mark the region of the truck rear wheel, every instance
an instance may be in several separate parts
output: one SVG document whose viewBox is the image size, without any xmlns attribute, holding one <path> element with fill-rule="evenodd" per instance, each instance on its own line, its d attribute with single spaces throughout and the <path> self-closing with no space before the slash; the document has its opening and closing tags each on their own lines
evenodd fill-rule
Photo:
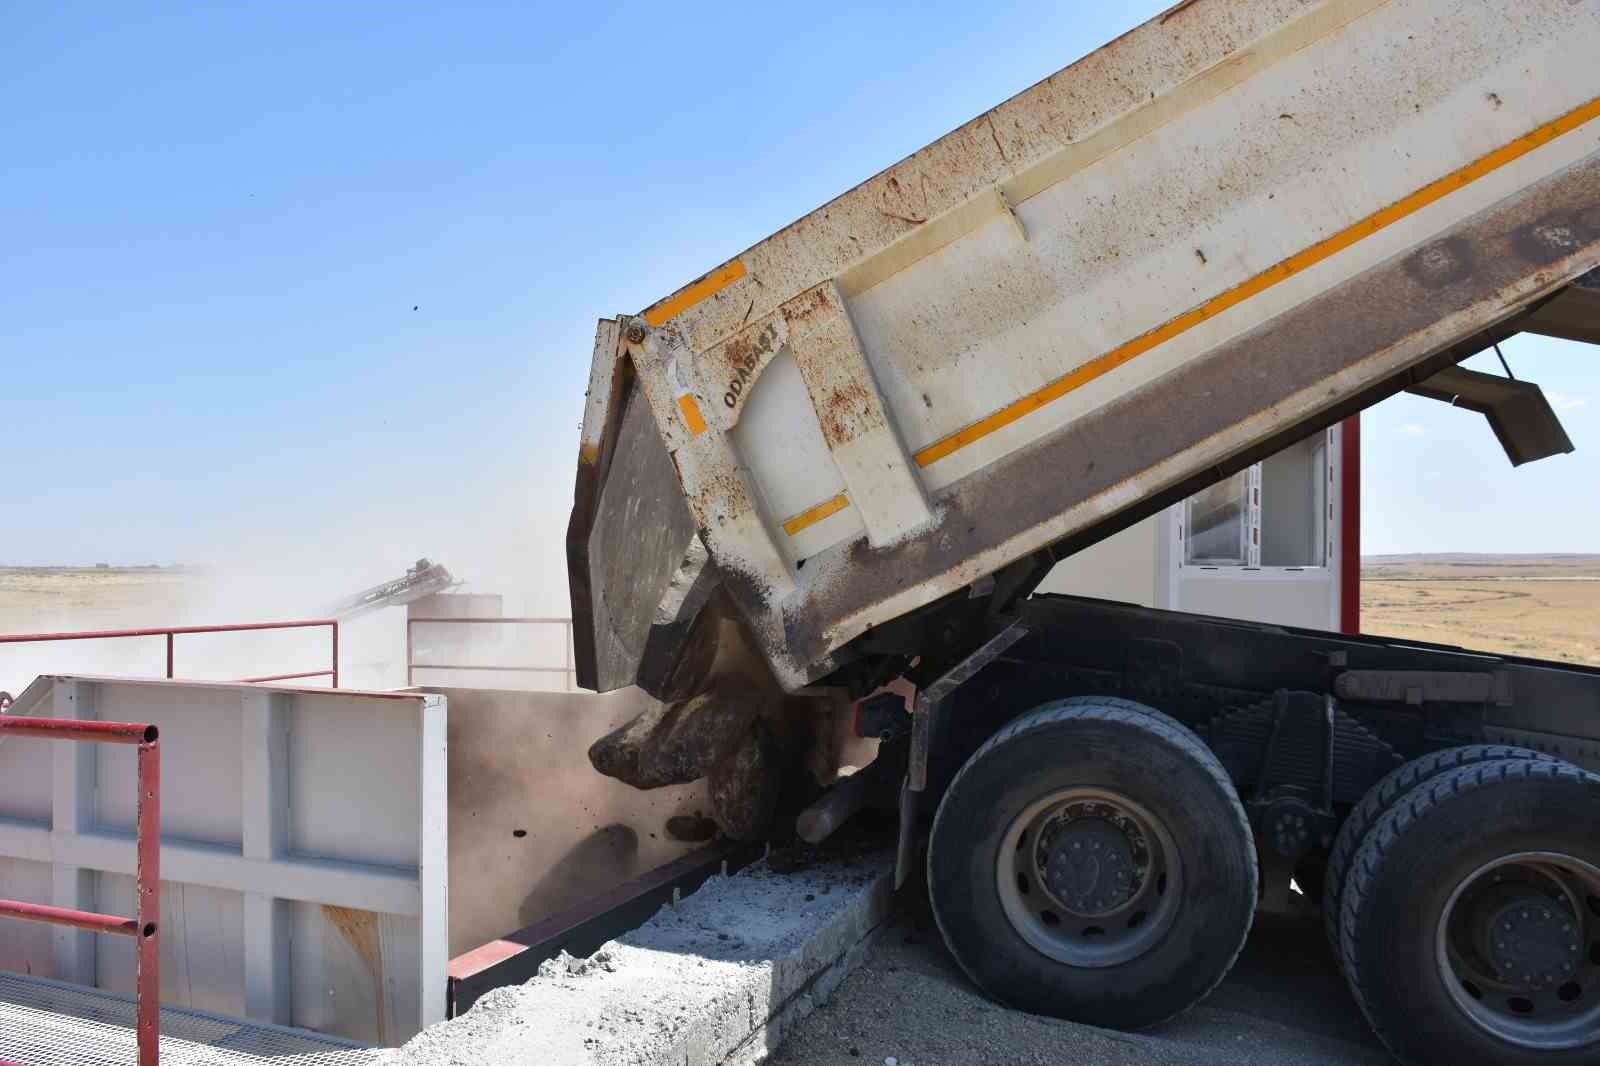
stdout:
<svg viewBox="0 0 1600 1066">
<path fill-rule="evenodd" d="M 1528 759 L 1538 761 L 1556 761 L 1554 757 L 1525 748 L 1506 745 L 1480 744 L 1441 749 L 1410 761 L 1396 768 L 1371 787 L 1342 823 L 1329 853 L 1322 894 L 1325 931 L 1335 958 L 1340 956 L 1340 920 L 1342 893 L 1350 862 L 1371 829 L 1393 805 L 1418 785 L 1456 769 L 1484 762 L 1508 759 Z"/>
<path fill-rule="evenodd" d="M 1161 1022 L 1197 1003 L 1224 977 L 1244 944 L 1256 908 L 1257 857 L 1245 812 L 1222 765 L 1194 734 L 1160 712 L 1122 702 L 1073 700 L 1044 706 L 1009 724 L 986 743 L 958 772 L 939 807 L 929 844 L 928 879 L 934 914 L 954 957 L 973 980 L 994 998 L 1023 1010 L 1120 1028 L 1141 1028 Z"/>
<path fill-rule="evenodd" d="M 1342 962 L 1353 992 L 1380 1039 L 1403 1061 L 1414 1063 L 1594 1063 L 1600 1056 L 1600 777 L 1558 761 L 1504 760 L 1462 767 L 1423 783 L 1404 796 L 1373 828 L 1352 861 L 1344 890 L 1341 935 Z"/>
</svg>

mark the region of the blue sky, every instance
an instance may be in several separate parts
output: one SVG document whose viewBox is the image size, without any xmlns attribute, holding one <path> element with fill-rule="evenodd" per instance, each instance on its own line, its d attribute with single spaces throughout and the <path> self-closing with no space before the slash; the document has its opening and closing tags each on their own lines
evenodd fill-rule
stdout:
<svg viewBox="0 0 1600 1066">
<path fill-rule="evenodd" d="M 1162 3 L 934 3 L 913 5 L 459 4 L 6 5 L 0 44 L 0 233 L 0 387 L 5 397 L 0 563 L 311 561 L 367 581 L 428 553 L 468 571 L 517 564 L 552 610 L 564 601 L 558 545 L 569 505 L 576 435 L 595 318 L 638 309 L 818 204 L 1158 11 Z M 1571 486 L 1594 483 L 1600 444 L 1600 376 L 1590 355 L 1558 345 L 1515 341 L 1508 353 L 1563 393 L 1579 455 L 1511 475 L 1480 420 L 1422 401 L 1401 401 L 1368 417 L 1367 540 L 1370 550 L 1587 550 L 1600 503 Z"/>
</svg>

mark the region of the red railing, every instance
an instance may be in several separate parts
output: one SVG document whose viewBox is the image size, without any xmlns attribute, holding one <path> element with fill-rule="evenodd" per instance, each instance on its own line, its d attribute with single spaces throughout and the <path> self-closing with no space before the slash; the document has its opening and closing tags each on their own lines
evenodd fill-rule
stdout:
<svg viewBox="0 0 1600 1066">
<path fill-rule="evenodd" d="M 0 716 L 0 737 L 19 736 L 58 740 L 97 742 L 137 746 L 136 846 L 136 915 L 131 918 L 0 899 L 0 916 L 66 926 L 106 934 L 128 936 L 136 939 L 136 1036 L 139 1066 L 157 1066 L 159 1054 L 159 843 L 160 773 L 158 729 L 150 724 Z"/>
<path fill-rule="evenodd" d="M 564 675 L 564 690 L 575 690 L 575 665 L 573 660 L 572 621 L 567 618 L 515 617 L 412 617 L 407 619 L 406 642 L 407 688 L 415 685 L 415 670 L 448 670 L 527 673 L 554 673 Z M 413 632 L 417 624 L 464 624 L 475 625 L 498 624 L 529 625 L 554 625 L 562 627 L 564 643 L 564 665 L 559 667 L 549 666 L 523 666 L 423 663 L 416 663 Z"/>
<path fill-rule="evenodd" d="M 331 664 L 330 669 L 237 679 L 242 682 L 257 683 L 323 677 L 329 677 L 332 687 L 339 688 L 339 622 L 334 619 L 309 619 L 278 622 L 250 623 L 204 626 L 171 627 L 33 634 L 0 634 L 0 644 L 9 644 L 166 636 L 166 678 L 174 678 L 175 639 L 178 635 L 328 627 L 331 631 Z"/>
</svg>

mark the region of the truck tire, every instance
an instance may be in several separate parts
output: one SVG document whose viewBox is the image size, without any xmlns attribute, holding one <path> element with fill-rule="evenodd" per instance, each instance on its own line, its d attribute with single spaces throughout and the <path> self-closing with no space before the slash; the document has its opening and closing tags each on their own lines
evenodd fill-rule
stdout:
<svg viewBox="0 0 1600 1066">
<path fill-rule="evenodd" d="M 1458 768 L 1483 762 L 1507 759 L 1530 759 L 1538 761 L 1557 761 L 1554 757 L 1531 749 L 1507 745 L 1481 744 L 1442 749 L 1407 762 L 1393 770 L 1371 787 L 1341 825 L 1329 853 L 1322 893 L 1324 925 L 1329 944 L 1335 958 L 1340 958 L 1340 905 L 1349 864 L 1368 832 L 1395 803 L 1419 784 Z"/>
<path fill-rule="evenodd" d="M 1415 1064 L 1575 1064 L 1600 1062 L 1600 776 L 1557 761 L 1517 759 L 1478 763 L 1441 774 L 1409 791 L 1372 828 L 1351 863 L 1343 899 L 1341 946 L 1343 967 L 1355 997 L 1379 1038 L 1400 1060 Z"/>
<path fill-rule="evenodd" d="M 1119 701 L 1070 700 L 1046 705 L 1010 723 L 983 745 L 958 772 L 940 804 L 929 841 L 928 881 L 934 916 L 954 957 L 973 981 L 995 999 L 1022 1010 L 1124 1029 L 1153 1026 L 1196 1004 L 1224 977 L 1244 945 L 1257 903 L 1257 861 L 1249 821 L 1224 768 L 1192 732 L 1156 710 Z"/>
</svg>

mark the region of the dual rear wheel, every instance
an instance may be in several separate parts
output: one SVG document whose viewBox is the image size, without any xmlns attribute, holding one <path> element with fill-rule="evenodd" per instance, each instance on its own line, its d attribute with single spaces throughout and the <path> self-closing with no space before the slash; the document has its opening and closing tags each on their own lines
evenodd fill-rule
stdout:
<svg viewBox="0 0 1600 1066">
<path fill-rule="evenodd" d="M 1341 961 L 1352 991 L 1380 1039 L 1403 1061 L 1415 1063 L 1594 1063 L 1600 1060 L 1600 776 L 1548 758 L 1513 757 L 1471 762 L 1428 777 L 1390 804 L 1358 843 L 1343 878 L 1335 924 Z"/>
<path fill-rule="evenodd" d="M 1156 1025 L 1198 1002 L 1227 974 L 1247 938 L 1257 900 L 1258 875 L 1253 834 L 1231 780 L 1199 736 L 1164 714 L 1128 701 L 1086 697 L 1049 704 L 1017 719 L 991 738 L 956 774 L 937 812 L 929 844 L 928 879 L 934 914 L 952 954 L 970 977 L 996 999 L 1023 1010 L 1128 1030 Z M 1600 777 L 1522 748 L 1477 746 L 1436 753 L 1396 771 L 1354 812 L 1332 850 L 1328 879 L 1329 931 L 1355 997 L 1379 1037 L 1403 1062 L 1600 1063 Z"/>
</svg>

